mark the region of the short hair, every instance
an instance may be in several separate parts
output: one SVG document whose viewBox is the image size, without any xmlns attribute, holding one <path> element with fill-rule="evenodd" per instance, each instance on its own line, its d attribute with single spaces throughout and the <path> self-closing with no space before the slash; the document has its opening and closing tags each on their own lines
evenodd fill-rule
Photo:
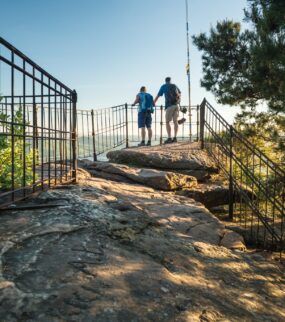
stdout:
<svg viewBox="0 0 285 322">
<path fill-rule="evenodd" d="M 143 86 L 140 88 L 140 92 L 146 92 L 146 88 L 147 87 Z"/>
<path fill-rule="evenodd" d="M 171 81 L 171 77 L 166 77 L 165 80 L 166 83 L 170 83 Z"/>
</svg>

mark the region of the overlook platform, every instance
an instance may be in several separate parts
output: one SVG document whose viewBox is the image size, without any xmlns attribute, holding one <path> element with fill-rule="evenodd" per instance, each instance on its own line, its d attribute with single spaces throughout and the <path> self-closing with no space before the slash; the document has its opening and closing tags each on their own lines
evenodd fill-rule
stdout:
<svg viewBox="0 0 285 322">
<path fill-rule="evenodd" d="M 0 133 L 1 137 L 0 186 L 0 321 L 97 321 L 101 322 L 182 321 L 284 321 L 285 280 L 283 258 L 285 247 L 285 171 L 226 121 L 206 99 L 194 106 L 185 106 L 181 112 L 186 121 L 179 126 L 177 136 L 178 144 L 162 145 L 166 135 L 164 106 L 156 107 L 152 115 L 153 147 L 131 148 L 141 140 L 137 120 L 138 109 L 127 103 L 106 108 L 81 110 L 77 108 L 77 92 L 59 81 L 0 36 L 0 59 L 5 72 L 2 78 L 5 90 L 0 97 Z M 98 162 L 107 156 L 110 162 Z"/>
</svg>

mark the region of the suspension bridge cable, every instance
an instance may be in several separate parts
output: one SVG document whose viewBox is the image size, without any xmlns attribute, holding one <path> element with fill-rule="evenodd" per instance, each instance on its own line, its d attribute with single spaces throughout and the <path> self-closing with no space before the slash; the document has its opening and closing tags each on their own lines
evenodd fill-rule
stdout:
<svg viewBox="0 0 285 322">
<path fill-rule="evenodd" d="M 189 31 L 189 15 L 188 10 L 189 12 L 188 0 L 185 0 L 186 18 L 186 30 L 187 50 L 187 63 L 186 68 L 188 83 L 188 95 L 189 115 L 189 138 L 191 143 L 192 137 L 192 127 L 191 120 L 192 122 L 191 107 L 191 87 L 190 68 L 190 50 Z"/>
</svg>

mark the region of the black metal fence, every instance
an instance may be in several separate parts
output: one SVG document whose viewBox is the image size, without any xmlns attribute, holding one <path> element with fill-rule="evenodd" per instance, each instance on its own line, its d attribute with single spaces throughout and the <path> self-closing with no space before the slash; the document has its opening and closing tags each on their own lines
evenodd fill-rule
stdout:
<svg viewBox="0 0 285 322">
<path fill-rule="evenodd" d="M 103 109 L 85 110 L 76 111 L 77 94 L 57 80 L 2 38 L 0 38 L 0 207 L 26 197 L 32 193 L 58 183 L 73 181 L 76 179 L 76 158 L 91 158 L 96 160 L 98 156 L 102 156 L 109 150 L 136 145 L 141 140 L 137 118 L 138 112 L 137 107 L 125 104 Z M 191 142 L 201 140 L 201 148 L 206 148 L 222 170 L 229 182 L 229 217 L 243 226 L 249 239 L 265 247 L 284 250 L 285 184 L 285 171 L 276 164 L 237 131 L 204 99 L 202 104 L 187 108 L 187 113 L 179 115 L 187 120 L 179 126 L 178 140 Z M 152 116 L 153 144 L 162 144 L 166 136 L 163 106 L 156 107 Z"/>
<path fill-rule="evenodd" d="M 76 176 L 76 105 L 77 97 L 76 93 L 57 80 L 2 38 L 0 38 L 0 155 L 0 207 L 26 197 L 37 190 L 59 183 L 75 180 Z"/>
<path fill-rule="evenodd" d="M 200 137 L 202 148 L 206 148 L 224 173 L 229 182 L 229 217 L 240 224 L 245 229 L 248 240 L 263 247 L 279 250 L 284 250 L 285 187 L 285 171 L 276 164 L 237 131 L 204 99 L 201 105 L 201 128 Z"/>
<path fill-rule="evenodd" d="M 119 105 L 109 108 L 89 110 L 80 110 L 77 112 L 78 128 L 77 144 L 78 148 L 78 158 L 87 158 L 91 157 L 95 160 L 97 160 L 97 156 L 101 155 L 110 150 L 127 145 L 127 140 L 128 136 L 127 132 L 126 105 Z"/>
<path fill-rule="evenodd" d="M 88 158 L 92 157 L 95 161 L 100 156 L 102 157 L 108 151 L 118 148 L 134 146 L 140 142 L 141 138 L 141 134 L 138 127 L 138 107 L 126 104 L 108 108 L 89 110 L 80 110 L 77 112 L 78 126 L 78 137 L 77 141 L 78 147 L 78 158 Z M 199 132 L 200 128 L 199 124 L 200 116 L 199 118 L 200 109 L 199 105 L 194 105 L 190 110 L 187 106 L 187 112 L 183 115 L 180 111 L 180 119 L 184 118 L 187 120 L 179 126 L 177 139 L 181 141 L 197 141 L 199 137 Z M 164 118 L 164 107 L 160 106 L 155 108 L 152 118 L 152 145 L 162 144 L 167 137 Z M 190 112 L 191 114 L 191 123 L 190 120 Z"/>
</svg>

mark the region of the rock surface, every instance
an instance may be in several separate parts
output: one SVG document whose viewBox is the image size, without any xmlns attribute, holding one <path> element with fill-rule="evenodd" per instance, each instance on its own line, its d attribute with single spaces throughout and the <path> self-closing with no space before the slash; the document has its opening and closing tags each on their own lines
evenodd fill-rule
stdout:
<svg viewBox="0 0 285 322">
<path fill-rule="evenodd" d="M 284 300 L 285 296 L 284 273 L 281 267 L 257 254 L 233 251 L 220 245 L 230 232 L 201 204 L 183 196 L 178 196 L 171 192 L 159 192 L 138 184 L 120 183 L 91 177 L 83 170 L 78 184 L 51 190 L 30 201 L 31 204 L 62 204 L 58 208 L 3 212 L 0 218 L 0 321 L 113 321 L 164 321 L 285 321 Z M 234 240 L 232 235 L 227 239 Z"/>
<path fill-rule="evenodd" d="M 220 181 L 209 181 L 206 183 L 197 183 L 197 181 L 194 177 L 184 174 L 167 171 L 159 171 L 151 169 L 140 169 L 124 165 L 105 162 L 95 162 L 85 159 L 79 161 L 79 166 L 89 171 L 93 176 L 115 181 L 128 183 L 137 182 L 154 188 L 160 190 L 165 190 L 167 191 L 178 190 L 176 194 L 188 197 L 200 202 L 208 208 L 229 204 L 229 186 L 224 182 Z M 251 199 L 252 197 L 249 190 L 243 190 L 248 194 Z"/>
<path fill-rule="evenodd" d="M 177 192 L 179 194 L 191 198 L 204 204 L 207 208 L 211 208 L 216 207 L 221 205 L 225 205 L 229 203 L 229 186 L 227 182 L 221 182 L 217 181 L 209 181 L 206 183 L 201 183 L 197 186 L 190 189 L 186 188 L 181 191 Z M 253 201 L 256 197 L 248 187 L 243 187 L 243 193 L 247 195 Z M 233 199 L 239 201 L 239 195 L 234 192 Z"/>
<path fill-rule="evenodd" d="M 222 246 L 230 249 L 234 249 L 245 250 L 245 245 L 243 237 L 239 234 L 233 231 L 226 231 L 224 235 L 221 240 L 220 245 Z"/>
<path fill-rule="evenodd" d="M 176 144 L 171 144 L 165 150 L 165 146 L 146 147 L 134 148 L 112 151 L 107 153 L 107 157 L 110 162 L 132 165 L 157 169 L 161 169 L 181 172 L 196 177 L 200 182 L 210 177 L 211 174 L 219 172 L 214 163 L 209 157 L 206 152 L 199 149 L 198 143 L 193 143 L 190 145 L 186 143 L 178 143 Z"/>
<path fill-rule="evenodd" d="M 199 184 L 199 186 L 198 187 L 194 187 L 191 189 L 183 189 L 183 191 L 179 191 L 178 194 L 191 198 L 202 203 L 208 208 L 214 207 L 222 205 L 225 205 L 229 203 L 229 186 L 223 183 L 217 183 L 209 182 L 207 183 Z"/>
<path fill-rule="evenodd" d="M 99 172 L 103 172 L 102 177 L 106 173 L 108 179 L 110 174 L 117 176 L 117 180 L 121 177 L 129 179 L 135 182 L 140 183 L 152 187 L 156 189 L 170 191 L 185 188 L 189 189 L 197 186 L 197 182 L 196 178 L 188 175 L 176 173 L 168 171 L 161 171 L 153 169 L 137 168 L 116 164 L 104 162 L 86 162 L 86 160 L 82 160 L 80 164 L 85 164 L 85 168 L 92 174 L 92 170 L 95 170 L 95 176 Z M 118 181 L 124 181 L 123 179 Z"/>
</svg>

